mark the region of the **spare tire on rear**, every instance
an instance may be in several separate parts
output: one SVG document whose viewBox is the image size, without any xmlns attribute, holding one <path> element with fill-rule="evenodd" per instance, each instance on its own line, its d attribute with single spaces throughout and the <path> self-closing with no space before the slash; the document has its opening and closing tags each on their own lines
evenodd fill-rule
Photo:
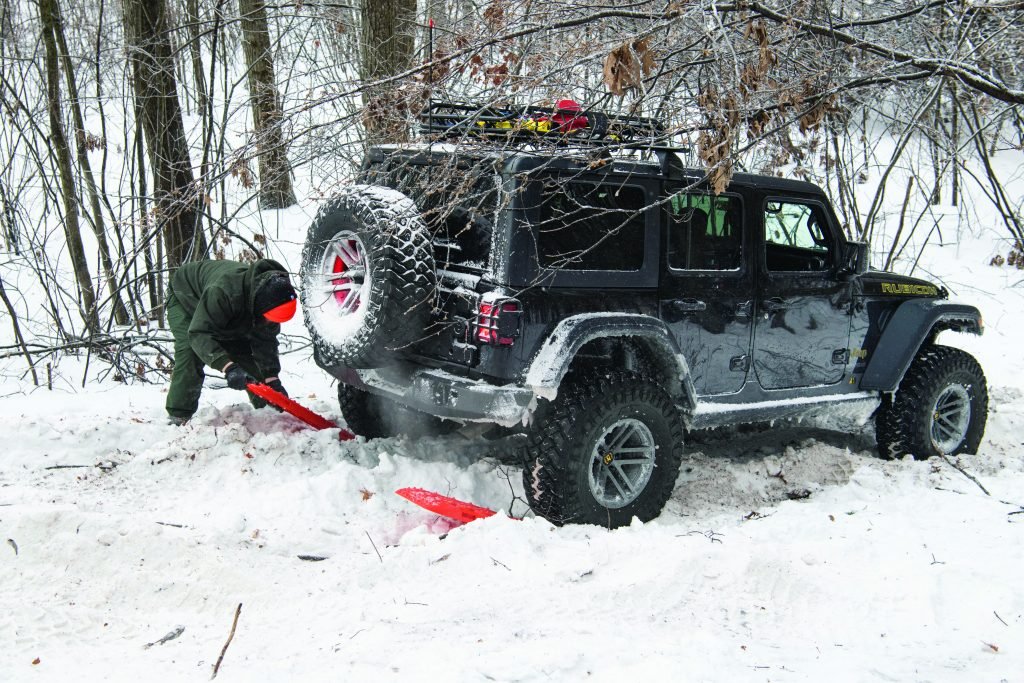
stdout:
<svg viewBox="0 0 1024 683">
<path fill-rule="evenodd" d="M 379 367 L 393 362 L 396 356 L 422 336 L 436 299 L 436 276 L 429 232 L 414 202 L 399 191 L 377 186 L 355 185 L 346 188 L 323 207 L 308 232 L 302 260 L 302 302 L 306 324 L 323 359 L 354 368 Z"/>
</svg>

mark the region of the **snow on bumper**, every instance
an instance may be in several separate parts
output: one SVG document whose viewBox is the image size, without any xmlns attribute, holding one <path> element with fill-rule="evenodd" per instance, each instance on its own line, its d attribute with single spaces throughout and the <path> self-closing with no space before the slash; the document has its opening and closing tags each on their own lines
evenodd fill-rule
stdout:
<svg viewBox="0 0 1024 683">
<path fill-rule="evenodd" d="M 508 426 L 524 423 L 528 419 L 536 404 L 534 391 L 514 385 L 496 385 L 455 375 L 436 369 L 423 369 L 415 371 L 407 378 L 385 377 L 376 370 L 346 369 L 336 373 L 340 380 L 355 387 L 388 397 L 405 406 L 440 417 L 473 422 L 490 422 Z"/>
</svg>

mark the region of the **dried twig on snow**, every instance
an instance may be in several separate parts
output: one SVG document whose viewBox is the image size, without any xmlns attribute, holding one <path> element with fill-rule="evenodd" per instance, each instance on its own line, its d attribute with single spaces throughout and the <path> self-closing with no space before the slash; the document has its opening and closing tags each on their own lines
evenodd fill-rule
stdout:
<svg viewBox="0 0 1024 683">
<path fill-rule="evenodd" d="M 236 609 L 231 629 L 229 635 L 213 668 L 213 672 L 211 678 L 212 681 L 217 675 L 227 649 L 232 641 L 234 636 L 242 606 L 240 602 Z"/>
<path fill-rule="evenodd" d="M 509 517 L 515 517 L 514 508 L 517 501 L 523 503 L 529 513 L 530 509 L 527 501 L 517 495 L 516 495 L 514 486 L 512 482 L 509 468 L 507 467 L 498 466 L 497 470 L 501 476 L 505 479 L 508 484 L 510 492 L 512 496 L 511 500 L 509 504 L 507 513 Z"/>
<path fill-rule="evenodd" d="M 976 484 L 986 495 L 991 496 L 990 492 L 980 483 L 980 481 L 960 466 L 949 459 L 947 455 L 941 455 L 942 459 L 948 464 Z"/>
<path fill-rule="evenodd" d="M 708 539 L 712 543 L 724 543 L 720 538 L 724 535 L 712 530 L 704 531 L 695 530 L 676 536 L 677 537 L 681 537 L 693 535 L 701 535 Z"/>
<path fill-rule="evenodd" d="M 367 536 L 381 563 L 383 563 L 383 559 L 381 554 L 377 548 L 373 540 L 370 536 L 368 532 L 365 532 Z"/>
<path fill-rule="evenodd" d="M 148 649 L 155 645 L 160 645 L 180 637 L 185 629 L 185 626 L 177 626 L 175 629 L 156 641 L 144 645 L 143 648 Z"/>
</svg>

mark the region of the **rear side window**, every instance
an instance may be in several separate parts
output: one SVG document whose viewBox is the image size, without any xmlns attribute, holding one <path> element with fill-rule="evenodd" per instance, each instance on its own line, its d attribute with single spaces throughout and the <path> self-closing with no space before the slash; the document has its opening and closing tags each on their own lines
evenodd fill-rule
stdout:
<svg viewBox="0 0 1024 683">
<path fill-rule="evenodd" d="M 645 209 L 645 194 L 642 188 L 627 186 L 612 186 L 574 181 L 568 182 L 550 178 L 542 186 L 537 229 L 537 247 L 540 266 L 547 269 L 627 271 L 639 271 L 644 263 Z"/>
<path fill-rule="evenodd" d="M 669 235 L 669 267 L 682 270 L 737 270 L 742 266 L 742 213 L 739 198 L 730 196 L 715 196 L 708 194 L 680 194 L 671 196 L 669 206 L 671 217 Z"/>
</svg>

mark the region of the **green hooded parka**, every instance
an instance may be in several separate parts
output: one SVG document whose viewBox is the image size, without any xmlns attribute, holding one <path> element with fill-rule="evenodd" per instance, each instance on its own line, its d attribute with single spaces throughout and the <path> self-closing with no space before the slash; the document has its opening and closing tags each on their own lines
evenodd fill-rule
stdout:
<svg viewBox="0 0 1024 683">
<path fill-rule="evenodd" d="M 166 403 L 167 412 L 174 418 L 189 418 L 196 412 L 204 378 L 204 364 L 222 372 L 229 362 L 235 362 L 260 381 L 277 376 L 280 370 L 277 336 L 281 325 L 268 321 L 254 310 L 255 293 L 261 284 L 275 274 L 288 271 L 275 260 L 263 259 L 251 264 L 225 260 L 211 260 L 185 264 L 178 269 L 171 278 L 167 305 L 167 319 L 174 338 L 174 366 Z M 266 404 L 250 393 L 250 399 L 257 408 Z"/>
</svg>

